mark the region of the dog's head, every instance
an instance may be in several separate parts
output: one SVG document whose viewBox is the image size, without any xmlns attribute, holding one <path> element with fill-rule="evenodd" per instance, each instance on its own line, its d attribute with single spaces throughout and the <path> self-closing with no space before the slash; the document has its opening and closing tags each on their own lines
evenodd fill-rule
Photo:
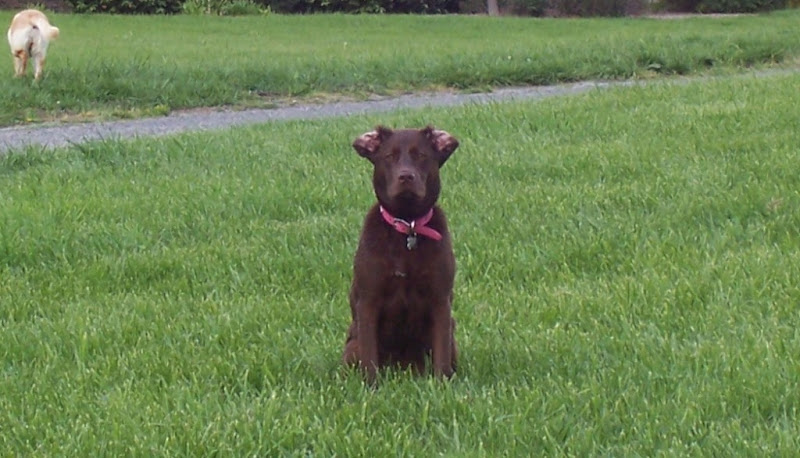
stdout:
<svg viewBox="0 0 800 458">
<path fill-rule="evenodd" d="M 353 146 L 360 155 L 370 160 L 374 164 L 373 185 L 379 203 L 396 217 L 413 219 L 427 212 L 437 201 L 440 191 L 439 169 L 458 146 L 458 141 L 445 131 L 435 129 L 431 126 L 420 129 L 393 130 L 379 125 L 375 130 L 363 134 L 354 141 Z"/>
</svg>

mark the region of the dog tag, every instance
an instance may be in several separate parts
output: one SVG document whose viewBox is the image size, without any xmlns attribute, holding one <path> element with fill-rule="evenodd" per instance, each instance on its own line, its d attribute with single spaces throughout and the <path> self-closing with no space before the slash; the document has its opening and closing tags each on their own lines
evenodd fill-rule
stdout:
<svg viewBox="0 0 800 458">
<path fill-rule="evenodd" d="M 417 238 L 415 234 L 408 235 L 406 245 L 408 250 L 410 250 L 414 249 L 417 243 Z"/>
</svg>

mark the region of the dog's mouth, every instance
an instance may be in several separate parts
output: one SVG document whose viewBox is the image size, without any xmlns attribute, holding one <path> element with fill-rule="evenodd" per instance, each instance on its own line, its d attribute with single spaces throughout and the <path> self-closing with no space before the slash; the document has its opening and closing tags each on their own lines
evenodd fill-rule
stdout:
<svg viewBox="0 0 800 458">
<path fill-rule="evenodd" d="M 393 201 L 402 204 L 412 204 L 424 199 L 425 195 L 423 191 L 416 186 L 401 185 L 390 196 Z"/>
<path fill-rule="evenodd" d="M 404 190 L 389 196 L 388 201 L 382 202 L 385 208 L 397 217 L 406 219 L 415 218 L 429 209 L 431 205 L 427 201 L 426 196 L 410 190 Z"/>
</svg>

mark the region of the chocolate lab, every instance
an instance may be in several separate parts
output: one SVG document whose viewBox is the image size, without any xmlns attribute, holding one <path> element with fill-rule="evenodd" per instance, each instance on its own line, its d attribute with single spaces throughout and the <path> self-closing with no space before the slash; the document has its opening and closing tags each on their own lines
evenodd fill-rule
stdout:
<svg viewBox="0 0 800 458">
<path fill-rule="evenodd" d="M 455 261 L 444 213 L 436 204 L 440 191 L 439 169 L 458 146 L 458 141 L 448 133 L 429 126 L 419 130 L 393 130 L 380 126 L 356 138 L 353 145 L 358 154 L 370 160 L 374 167 L 372 180 L 377 202 L 366 215 L 354 261 L 354 275 L 350 292 L 350 303 L 352 318 L 343 355 L 344 365 L 359 365 L 369 383 L 373 383 L 379 368 L 389 365 L 411 368 L 420 374 L 424 371 L 427 357 L 431 357 L 434 375 L 449 377 L 455 372 L 457 354 L 451 310 L 455 269 Z"/>
</svg>

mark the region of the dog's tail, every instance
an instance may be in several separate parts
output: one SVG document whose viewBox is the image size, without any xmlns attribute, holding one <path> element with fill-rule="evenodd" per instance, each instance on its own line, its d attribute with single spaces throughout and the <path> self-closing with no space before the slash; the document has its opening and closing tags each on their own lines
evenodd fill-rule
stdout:
<svg viewBox="0 0 800 458">
<path fill-rule="evenodd" d="M 33 19 L 32 23 L 33 27 L 38 29 L 48 40 L 53 40 L 59 36 L 60 32 L 59 27 L 51 26 L 46 19 L 41 17 L 38 17 Z"/>
</svg>

